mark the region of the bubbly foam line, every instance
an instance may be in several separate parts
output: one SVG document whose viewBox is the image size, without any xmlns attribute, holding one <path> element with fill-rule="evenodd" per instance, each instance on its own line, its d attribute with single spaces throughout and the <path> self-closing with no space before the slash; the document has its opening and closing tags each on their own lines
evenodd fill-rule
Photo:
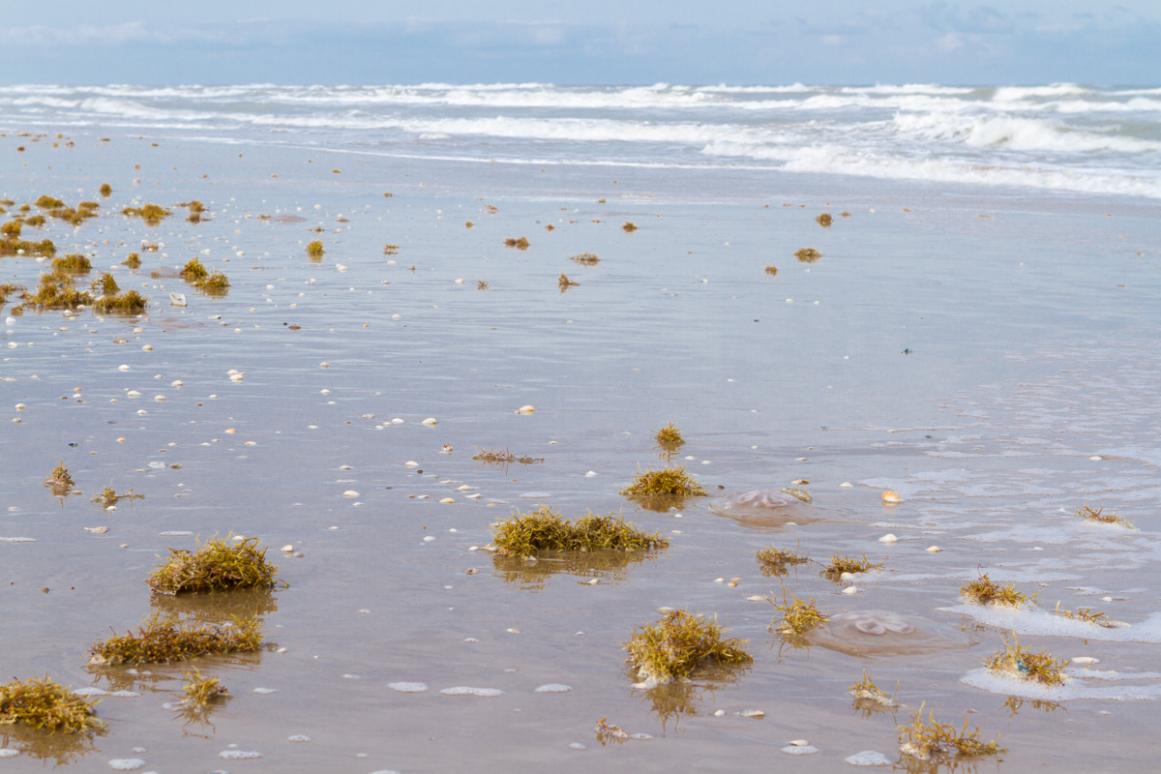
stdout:
<svg viewBox="0 0 1161 774">
<path fill-rule="evenodd" d="M 968 616 L 980 623 L 996 628 L 1010 630 L 1022 635 L 1068 637 L 1091 640 L 1120 642 L 1161 643 L 1161 613 L 1153 613 L 1141 622 L 1122 628 L 1106 628 L 1090 623 L 1053 614 L 1030 605 L 1025 605 L 1019 608 L 1007 606 L 961 604 L 957 606 L 938 608 L 942 611 Z"/>
<path fill-rule="evenodd" d="M 1091 685 L 1077 678 L 1068 678 L 1064 685 L 1049 686 L 1012 676 L 997 673 L 984 667 L 967 672 L 961 679 L 961 683 L 992 693 L 1045 701 L 1063 701 L 1083 699 L 1114 701 L 1149 701 L 1161 698 L 1161 684 L 1141 686 L 1126 685 L 1106 686 Z"/>
</svg>

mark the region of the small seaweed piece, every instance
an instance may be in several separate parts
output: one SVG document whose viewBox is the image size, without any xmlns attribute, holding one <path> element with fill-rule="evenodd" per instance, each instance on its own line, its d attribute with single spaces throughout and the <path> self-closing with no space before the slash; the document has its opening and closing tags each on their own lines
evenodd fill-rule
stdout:
<svg viewBox="0 0 1161 774">
<path fill-rule="evenodd" d="M 987 605 L 991 604 L 1017 607 L 1028 601 L 1028 596 L 1016 590 L 1013 584 L 1009 584 L 1002 586 L 992 581 L 985 572 L 979 578 L 961 586 L 961 595 L 971 602 L 982 605 Z"/>
<path fill-rule="evenodd" d="M 139 207 L 127 207 L 122 210 L 123 215 L 130 217 L 139 217 L 148 225 L 153 226 L 157 225 L 163 220 L 172 214 L 170 210 L 159 205 L 147 203 Z"/>
<path fill-rule="evenodd" d="M 325 253 L 325 248 L 322 242 L 318 240 L 315 240 L 308 243 L 306 247 L 307 255 L 313 260 L 321 260 Z"/>
<path fill-rule="evenodd" d="M 622 728 L 616 725 L 609 724 L 606 717 L 602 717 L 597 722 L 595 728 L 595 733 L 596 739 L 602 746 L 606 746 L 610 743 L 620 744 L 630 739 L 630 735 Z"/>
<path fill-rule="evenodd" d="M 821 227 L 828 228 L 832 225 L 833 219 L 829 213 L 820 213 L 816 218 L 816 220 Z"/>
<path fill-rule="evenodd" d="M 849 688 L 849 692 L 852 697 L 855 708 L 863 711 L 872 712 L 877 709 L 892 709 L 898 706 L 897 702 L 876 685 L 868 671 L 863 669 L 862 678 Z"/>
<path fill-rule="evenodd" d="M 664 469 L 646 471 L 637 475 L 632 484 L 621 491 L 622 495 L 638 501 L 649 508 L 663 510 L 670 504 L 678 504 L 688 497 L 707 496 L 707 491 L 681 467 L 669 467 Z"/>
<path fill-rule="evenodd" d="M 477 281 L 477 290 L 483 291 L 489 289 L 489 282 L 482 280 Z"/>
<path fill-rule="evenodd" d="M 860 558 L 847 557 L 835 554 L 829 563 L 823 570 L 821 574 L 826 578 L 834 582 L 840 582 L 843 574 L 848 573 L 852 574 L 865 572 L 883 567 L 882 563 L 877 564 L 870 561 L 865 554 Z"/>
<path fill-rule="evenodd" d="M 103 273 L 99 279 L 93 282 L 93 289 L 98 291 L 104 295 L 115 295 L 120 289 L 114 277 L 109 273 Z"/>
<path fill-rule="evenodd" d="M 764 271 L 767 274 L 771 276 L 776 276 L 778 273 L 778 269 L 776 265 L 770 264 L 765 266 Z"/>
<path fill-rule="evenodd" d="M 639 680 L 646 683 L 659 684 L 689 677 L 699 669 L 709 666 L 730 666 L 750 663 L 753 659 L 744 649 L 745 642 L 735 638 L 723 638 L 723 628 L 716 622 L 680 609 L 666 612 L 658 622 L 635 629 L 629 641 L 624 644 L 630 664 Z"/>
<path fill-rule="evenodd" d="M 536 458 L 526 455 L 517 455 L 506 449 L 502 450 L 495 450 L 483 449 L 471 458 L 471 459 L 489 464 L 509 464 L 513 463 L 526 464 L 544 463 L 544 458 Z"/>
<path fill-rule="evenodd" d="M 596 254 L 585 252 L 571 257 L 570 260 L 584 266 L 595 266 L 600 262 L 600 258 Z"/>
<path fill-rule="evenodd" d="M 631 222 L 625 222 L 622 226 L 622 230 L 627 233 L 635 232 L 638 228 L 635 223 Z"/>
<path fill-rule="evenodd" d="M 52 733 L 59 732 L 70 734 L 99 734 L 104 732 L 104 724 L 96 716 L 94 704 L 46 676 L 24 680 L 15 679 L 0 685 L 0 726 L 23 726 Z"/>
<path fill-rule="evenodd" d="M 966 718 L 961 730 L 951 724 L 938 722 L 932 710 L 925 721 L 923 716 L 926 705 L 922 704 L 916 711 L 910 725 L 898 727 L 901 752 L 922 762 L 952 763 L 958 760 L 999 754 L 1005 750 L 995 741 L 982 741 L 979 728 L 970 727 Z"/>
<path fill-rule="evenodd" d="M 572 523 L 545 505 L 530 513 L 519 513 L 507 520 L 494 525 L 494 543 L 499 553 L 511 556 L 530 557 L 548 551 L 593 551 L 606 550 L 631 552 L 653 550 L 667 547 L 669 542 L 657 533 L 645 533 L 619 517 L 589 514 Z"/>
<path fill-rule="evenodd" d="M 1088 521 L 1104 524 L 1120 526 L 1129 529 L 1135 528 L 1131 522 L 1116 514 L 1110 513 L 1105 514 L 1104 509 L 1097 509 L 1087 506 L 1083 506 L 1078 512 L 1078 516 Z"/>
<path fill-rule="evenodd" d="M 13 220 L 0 225 L 0 234 L 6 237 L 17 238 L 21 236 L 23 225 L 22 220 Z"/>
<path fill-rule="evenodd" d="M 518 238 L 506 238 L 504 243 L 506 247 L 519 249 L 520 250 L 527 250 L 530 246 L 529 240 L 525 237 L 522 236 Z"/>
<path fill-rule="evenodd" d="M 1055 659 L 1048 651 L 1033 652 L 1022 647 L 1014 636 L 1011 641 L 1006 641 L 1004 650 L 993 655 L 986 663 L 987 669 L 1048 686 L 1063 685 L 1066 681 L 1062 670 L 1067 665 L 1067 661 Z"/>
<path fill-rule="evenodd" d="M 41 275 L 40 286 L 35 294 L 26 293 L 24 299 L 27 304 L 43 309 L 74 309 L 92 304 L 93 300 L 90 293 L 76 289 L 70 274 L 56 271 L 47 274 Z"/>
<path fill-rule="evenodd" d="M 1078 620 L 1105 628 L 1117 628 L 1117 623 L 1107 617 L 1104 612 L 1088 608 L 1078 608 L 1074 611 L 1067 610 L 1062 608 L 1058 601 L 1055 611 L 1056 614 L 1069 619 Z"/>
<path fill-rule="evenodd" d="M 399 246 L 396 244 L 389 243 L 384 245 L 383 251 L 384 255 L 394 255 L 398 254 L 399 250 Z"/>
<path fill-rule="evenodd" d="M 579 286 L 580 283 L 572 280 L 565 274 L 561 273 L 558 279 L 558 286 L 562 294 L 572 287 Z"/>
<path fill-rule="evenodd" d="M 139 254 L 135 252 L 131 252 L 127 257 L 123 264 L 131 269 L 137 269 L 141 266 L 141 262 Z"/>
<path fill-rule="evenodd" d="M 762 574 L 767 577 L 782 577 L 788 573 L 788 567 L 792 565 L 800 565 L 809 562 L 808 557 L 771 546 L 758 550 L 756 557 Z"/>
<path fill-rule="evenodd" d="M 258 547 L 258 538 L 250 538 L 230 542 L 220 539 L 211 539 L 199 545 L 196 551 L 170 548 L 168 561 L 155 569 L 148 579 L 149 586 L 155 593 L 174 595 L 186 593 L 202 593 L 254 588 L 271 589 L 276 583 L 277 568 L 266 560 L 266 550 Z"/>
<path fill-rule="evenodd" d="M 189 223 L 199 223 L 203 220 L 203 216 L 206 210 L 204 204 L 198 200 L 190 200 L 192 201 L 180 203 L 176 206 L 188 208 L 189 214 L 186 219 Z"/>
<path fill-rule="evenodd" d="M 229 690 L 223 686 L 218 678 L 210 677 L 203 677 L 199 670 L 195 669 L 184 675 L 185 681 L 183 688 L 184 698 L 183 702 L 188 706 L 203 709 L 216 702 L 223 700 L 229 696 Z"/>
<path fill-rule="evenodd" d="M 228 293 L 230 286 L 230 282 L 226 275 L 216 272 L 211 274 L 199 282 L 194 286 L 209 296 L 222 296 Z"/>
<path fill-rule="evenodd" d="M 107 198 L 112 195 L 113 191 L 112 186 L 108 183 L 102 183 L 99 189 L 99 192 L 102 197 Z"/>
<path fill-rule="evenodd" d="M 675 454 L 679 450 L 685 445 L 685 440 L 680 430 L 671 422 L 669 422 L 655 433 L 655 440 L 658 447 L 661 451 L 667 455 Z"/>
<path fill-rule="evenodd" d="M 37 242 L 10 237 L 2 237 L 0 241 L 0 256 L 8 256 L 21 255 L 51 257 L 55 255 L 56 251 L 55 243 L 47 239 Z"/>
<path fill-rule="evenodd" d="M 175 618 L 162 618 L 155 613 L 137 631 L 113 636 L 92 646 L 90 664 L 105 666 L 169 663 L 180 662 L 203 656 L 258 652 L 262 645 L 261 622 L 257 619 L 235 619 L 228 624 L 200 623 L 183 622 Z"/>
<path fill-rule="evenodd" d="M 198 258 L 193 258 L 188 261 L 180 272 L 180 276 L 188 282 L 195 283 L 202 281 L 209 275 L 208 271 Z"/>
<path fill-rule="evenodd" d="M 43 482 L 45 486 L 50 488 L 56 493 L 66 494 L 76 485 L 69 470 L 62 462 L 52 470 L 48 478 Z"/>
<path fill-rule="evenodd" d="M 795 252 L 795 256 L 800 262 L 807 263 L 813 263 L 820 259 L 822 256 L 821 252 L 812 247 L 800 248 Z"/>
<path fill-rule="evenodd" d="M 0 306 L 6 304 L 9 296 L 14 294 L 24 292 L 24 287 L 10 283 L 0 283 Z"/>
<path fill-rule="evenodd" d="M 92 498 L 92 502 L 105 508 L 109 508 L 118 504 L 122 500 L 144 499 L 144 495 L 138 494 L 131 490 L 124 493 L 118 493 L 113 487 L 106 487 L 101 493 Z"/>
<path fill-rule="evenodd" d="M 65 203 L 61 200 L 48 195 L 41 195 L 35 202 L 35 206 L 42 209 L 52 209 L 64 207 Z"/>
<path fill-rule="evenodd" d="M 782 613 L 782 619 L 774 629 L 780 634 L 789 639 L 800 638 L 814 629 L 826 623 L 830 619 L 820 612 L 813 600 L 804 601 L 796 596 L 792 602 L 785 597 L 782 604 L 771 601 L 777 611 Z"/>
</svg>

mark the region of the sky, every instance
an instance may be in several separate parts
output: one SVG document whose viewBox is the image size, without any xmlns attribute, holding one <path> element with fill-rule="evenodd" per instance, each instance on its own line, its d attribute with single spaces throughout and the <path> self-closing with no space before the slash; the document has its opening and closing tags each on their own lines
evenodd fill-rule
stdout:
<svg viewBox="0 0 1161 774">
<path fill-rule="evenodd" d="M 324 84 L 547 82 L 562 84 L 788 84 L 946 83 L 979 85 L 1073 82 L 1095 85 L 1156 85 L 1161 82 L 1161 0 L 1009 0 L 992 4 L 890 0 L 813 0 L 809 2 L 707 0 L 490 0 L 486 3 L 445 0 L 199 0 L 190 4 L 151 0 L 59 0 L 48 5 L 0 0 L 6 22 L 0 29 L 0 83 L 139 84 L 311 83 Z"/>
</svg>

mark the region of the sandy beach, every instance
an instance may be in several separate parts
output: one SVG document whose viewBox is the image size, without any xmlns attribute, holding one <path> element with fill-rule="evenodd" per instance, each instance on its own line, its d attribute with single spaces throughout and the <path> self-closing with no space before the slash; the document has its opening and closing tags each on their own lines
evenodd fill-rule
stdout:
<svg viewBox="0 0 1161 774">
<path fill-rule="evenodd" d="M 1007 750 L 977 769 L 1092 771 L 1142 764 L 1161 704 L 1158 499 L 1161 284 L 1157 198 L 745 168 L 515 163 L 383 156 L 357 144 L 313 146 L 309 128 L 286 143 L 199 136 L 197 130 L 42 124 L 23 119 L 0 135 L 0 194 L 11 218 L 42 195 L 101 204 L 97 216 L 76 227 L 53 218 L 23 233 L 93 262 L 78 288 L 106 272 L 149 300 L 141 317 L 23 309 L 17 293 L 5 304 L 0 374 L 0 662 L 7 677 L 49 675 L 73 688 L 97 688 L 107 733 L 87 741 L 0 733 L 0 771 L 108 771 L 112 760 L 140 761 L 142 771 L 418 772 L 451 771 L 837 771 L 864 750 L 901 762 L 897 730 L 922 705 L 958 727 L 965 717 Z M 155 612 L 212 620 L 258 614 L 265 643 L 261 653 L 196 661 L 232 693 L 206 724 L 186 724 L 174 711 L 188 665 L 89 667 L 91 644 L 136 626 Z M 745 639 L 754 662 L 738 670 L 650 690 L 636 689 L 621 646 L 665 607 L 716 617 L 729 635 Z M 569 517 L 614 513 L 670 543 L 651 556 L 527 562 L 490 553 L 492 524 L 544 504 Z M 169 549 L 229 535 L 258 536 L 287 585 L 269 594 L 156 597 L 144 581 Z M 662 466 L 653 435 L 672 421 L 687 441 L 675 458 L 709 494 L 653 511 L 619 494 L 640 472 Z M 1071 662 L 1059 689 L 980 671 L 1009 636 Z M 811 599 L 832 621 L 800 643 L 779 636 L 773 600 Z M 959 590 L 984 572 L 1034 599 L 1016 610 L 971 605 Z M 810 492 L 791 516 L 735 508 L 739 494 L 789 488 Z M 0 258 L 0 281 L 34 289 L 51 261 L 19 255 Z M 900 705 L 861 713 L 847 690 L 866 670 Z M 230 279 L 227 295 L 204 295 L 178 275 L 192 257 Z M 811 558 L 782 577 L 763 576 L 754 553 L 771 544 Z M 879 568 L 834 582 L 819 574 L 833 555 L 863 557 Z M 74 493 L 57 498 L 41 482 L 61 462 L 76 480 Z M 1091 607 L 1128 626 L 1109 628 L 1057 615 Z M 121 213 L 147 202 L 173 211 L 156 226 Z M 1076 514 L 1085 505 L 1117 513 L 1135 527 L 1089 522 Z M 108 510 L 90 500 L 107 487 L 143 495 Z M 602 745 L 593 728 L 602 717 L 631 735 Z M 472 458 L 486 449 L 538 460 L 490 465 Z M 205 203 L 202 222 L 187 222 L 189 200 Z"/>
</svg>

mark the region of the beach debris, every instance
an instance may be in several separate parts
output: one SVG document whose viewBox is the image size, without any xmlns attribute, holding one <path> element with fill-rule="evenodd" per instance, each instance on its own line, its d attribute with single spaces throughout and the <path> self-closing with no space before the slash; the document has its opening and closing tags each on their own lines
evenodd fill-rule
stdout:
<svg viewBox="0 0 1161 774">
<path fill-rule="evenodd" d="M 530 557 L 546 551 L 593 551 L 604 550 L 634 552 L 667 548 L 669 542 L 658 533 L 645 533 L 621 518 L 610 515 L 595 515 L 590 513 L 572 523 L 545 505 L 530 513 L 519 513 L 507 520 L 493 526 L 494 536 L 493 541 L 499 553 L 511 556 Z"/>
<path fill-rule="evenodd" d="M 128 217 L 139 217 L 148 225 L 155 226 L 172 214 L 170 210 L 155 204 L 145 204 L 140 207 L 127 207 L 122 210 L 122 214 Z"/>
<path fill-rule="evenodd" d="M 596 254 L 585 252 L 577 255 L 571 256 L 570 260 L 584 266 L 595 266 L 600 262 L 600 258 Z"/>
<path fill-rule="evenodd" d="M 745 642 L 735 638 L 723 638 L 723 628 L 715 621 L 677 609 L 665 612 L 658 622 L 635 629 L 630 639 L 624 645 L 631 666 L 637 679 L 647 686 L 653 686 L 688 677 L 705 666 L 734 666 L 751 663 L 752 658 L 744 649 Z"/>
<path fill-rule="evenodd" d="M 62 496 L 66 495 L 75 487 L 75 483 L 70 472 L 62 460 L 51 472 L 44 482 L 44 485 L 52 490 L 53 494 L 57 496 Z"/>
<path fill-rule="evenodd" d="M 1110 525 L 1114 525 L 1129 529 L 1136 529 L 1131 522 L 1116 514 L 1110 513 L 1105 513 L 1103 509 L 1095 509 L 1088 506 L 1084 506 L 1077 511 L 1077 515 L 1087 521 Z"/>
<path fill-rule="evenodd" d="M 813 600 L 804 601 L 796 596 L 791 602 L 785 595 L 782 604 L 778 604 L 775 600 L 771 599 L 771 603 L 782 616 L 782 620 L 776 624 L 772 626 L 777 633 L 790 640 L 800 639 L 805 635 L 828 621 L 828 617 L 821 613 Z"/>
<path fill-rule="evenodd" d="M 1000 585 L 991 580 L 985 572 L 975 580 L 963 585 L 960 590 L 961 594 L 967 601 L 981 605 L 996 605 L 1017 607 L 1028 601 L 1028 596 L 1016 590 L 1014 584 Z"/>
<path fill-rule="evenodd" d="M 669 422 L 655 433 L 655 441 L 658 447 L 662 452 L 664 456 L 670 456 L 678 452 L 685 444 L 685 440 L 680 430 L 671 422 Z"/>
<path fill-rule="evenodd" d="M 876 685 L 868 671 L 864 669 L 860 680 L 853 684 L 848 691 L 853 698 L 853 705 L 855 709 L 862 711 L 872 711 L 886 709 L 892 709 L 898 707 L 898 703 Z"/>
<path fill-rule="evenodd" d="M 196 551 L 171 548 L 166 562 L 155 569 L 148 579 L 149 586 L 155 593 L 171 595 L 213 592 L 252 588 L 271 589 L 275 587 L 277 568 L 266 560 L 266 549 L 259 549 L 259 538 L 252 537 L 236 540 L 231 535 L 227 540 L 211 539 L 199 545 Z"/>
<path fill-rule="evenodd" d="M 14 679 L 6 683 L 0 683 L 0 728 L 19 725 L 52 733 L 81 734 L 90 735 L 104 733 L 104 723 L 96 717 L 95 704 L 70 690 L 46 676 L 42 678 Z"/>
<path fill-rule="evenodd" d="M 772 546 L 768 546 L 757 551 L 756 557 L 759 567 L 763 575 L 767 577 L 781 577 L 787 575 L 789 566 L 805 564 L 811 560 L 806 556 Z"/>
<path fill-rule="evenodd" d="M 652 510 L 664 510 L 671 505 L 679 506 L 688 497 L 708 496 L 706 490 L 682 467 L 668 467 L 662 469 L 646 471 L 638 474 L 632 483 L 621 491 L 622 495 L 639 502 L 643 507 Z"/>
<path fill-rule="evenodd" d="M 922 762 L 932 762 L 940 764 L 954 764 L 966 759 L 995 755 L 1005 751 L 996 741 L 985 741 L 980 738 L 980 730 L 970 726 L 966 718 L 960 730 L 951 724 L 938 722 L 933 711 L 928 712 L 928 719 L 924 720 L 925 703 L 916 710 L 910 725 L 898 727 L 901 753 Z"/>
<path fill-rule="evenodd" d="M 806 248 L 801 248 L 794 253 L 795 257 L 801 262 L 806 263 L 813 263 L 819 260 L 822 256 L 821 252 L 812 247 L 804 247 Z"/>
<path fill-rule="evenodd" d="M 1061 686 L 1067 681 L 1062 670 L 1068 664 L 1067 660 L 1057 659 L 1046 651 L 1034 652 L 1023 648 L 1014 637 L 1005 643 L 1005 649 L 993 655 L 986 663 L 986 667 L 992 671 L 1048 686 Z"/>
<path fill-rule="evenodd" d="M 519 249 L 520 250 L 526 250 L 531 246 L 529 241 L 526 237 L 522 236 L 517 238 L 511 237 L 505 239 L 504 243 L 506 247 Z"/>
<path fill-rule="evenodd" d="M 843 580 L 845 575 L 852 575 L 882 568 L 884 564 L 871 562 L 865 554 L 860 558 L 848 557 L 836 554 L 831 559 L 829 563 L 821 572 L 822 576 L 833 582 L 839 582 Z"/>
<path fill-rule="evenodd" d="M 90 664 L 97 666 L 131 665 L 181 662 L 203 656 L 258 652 L 262 645 L 261 622 L 256 618 L 235 618 L 229 623 L 198 623 L 182 621 L 172 616 L 163 618 L 158 614 L 153 614 L 137 631 L 113 636 L 92 646 Z"/>
<path fill-rule="evenodd" d="M 510 464 L 514 463 L 523 464 L 536 464 L 545 462 L 543 458 L 536 458 L 526 455 L 518 455 L 507 449 L 502 450 L 490 449 L 482 449 L 471 459 L 489 464 Z"/>
</svg>

